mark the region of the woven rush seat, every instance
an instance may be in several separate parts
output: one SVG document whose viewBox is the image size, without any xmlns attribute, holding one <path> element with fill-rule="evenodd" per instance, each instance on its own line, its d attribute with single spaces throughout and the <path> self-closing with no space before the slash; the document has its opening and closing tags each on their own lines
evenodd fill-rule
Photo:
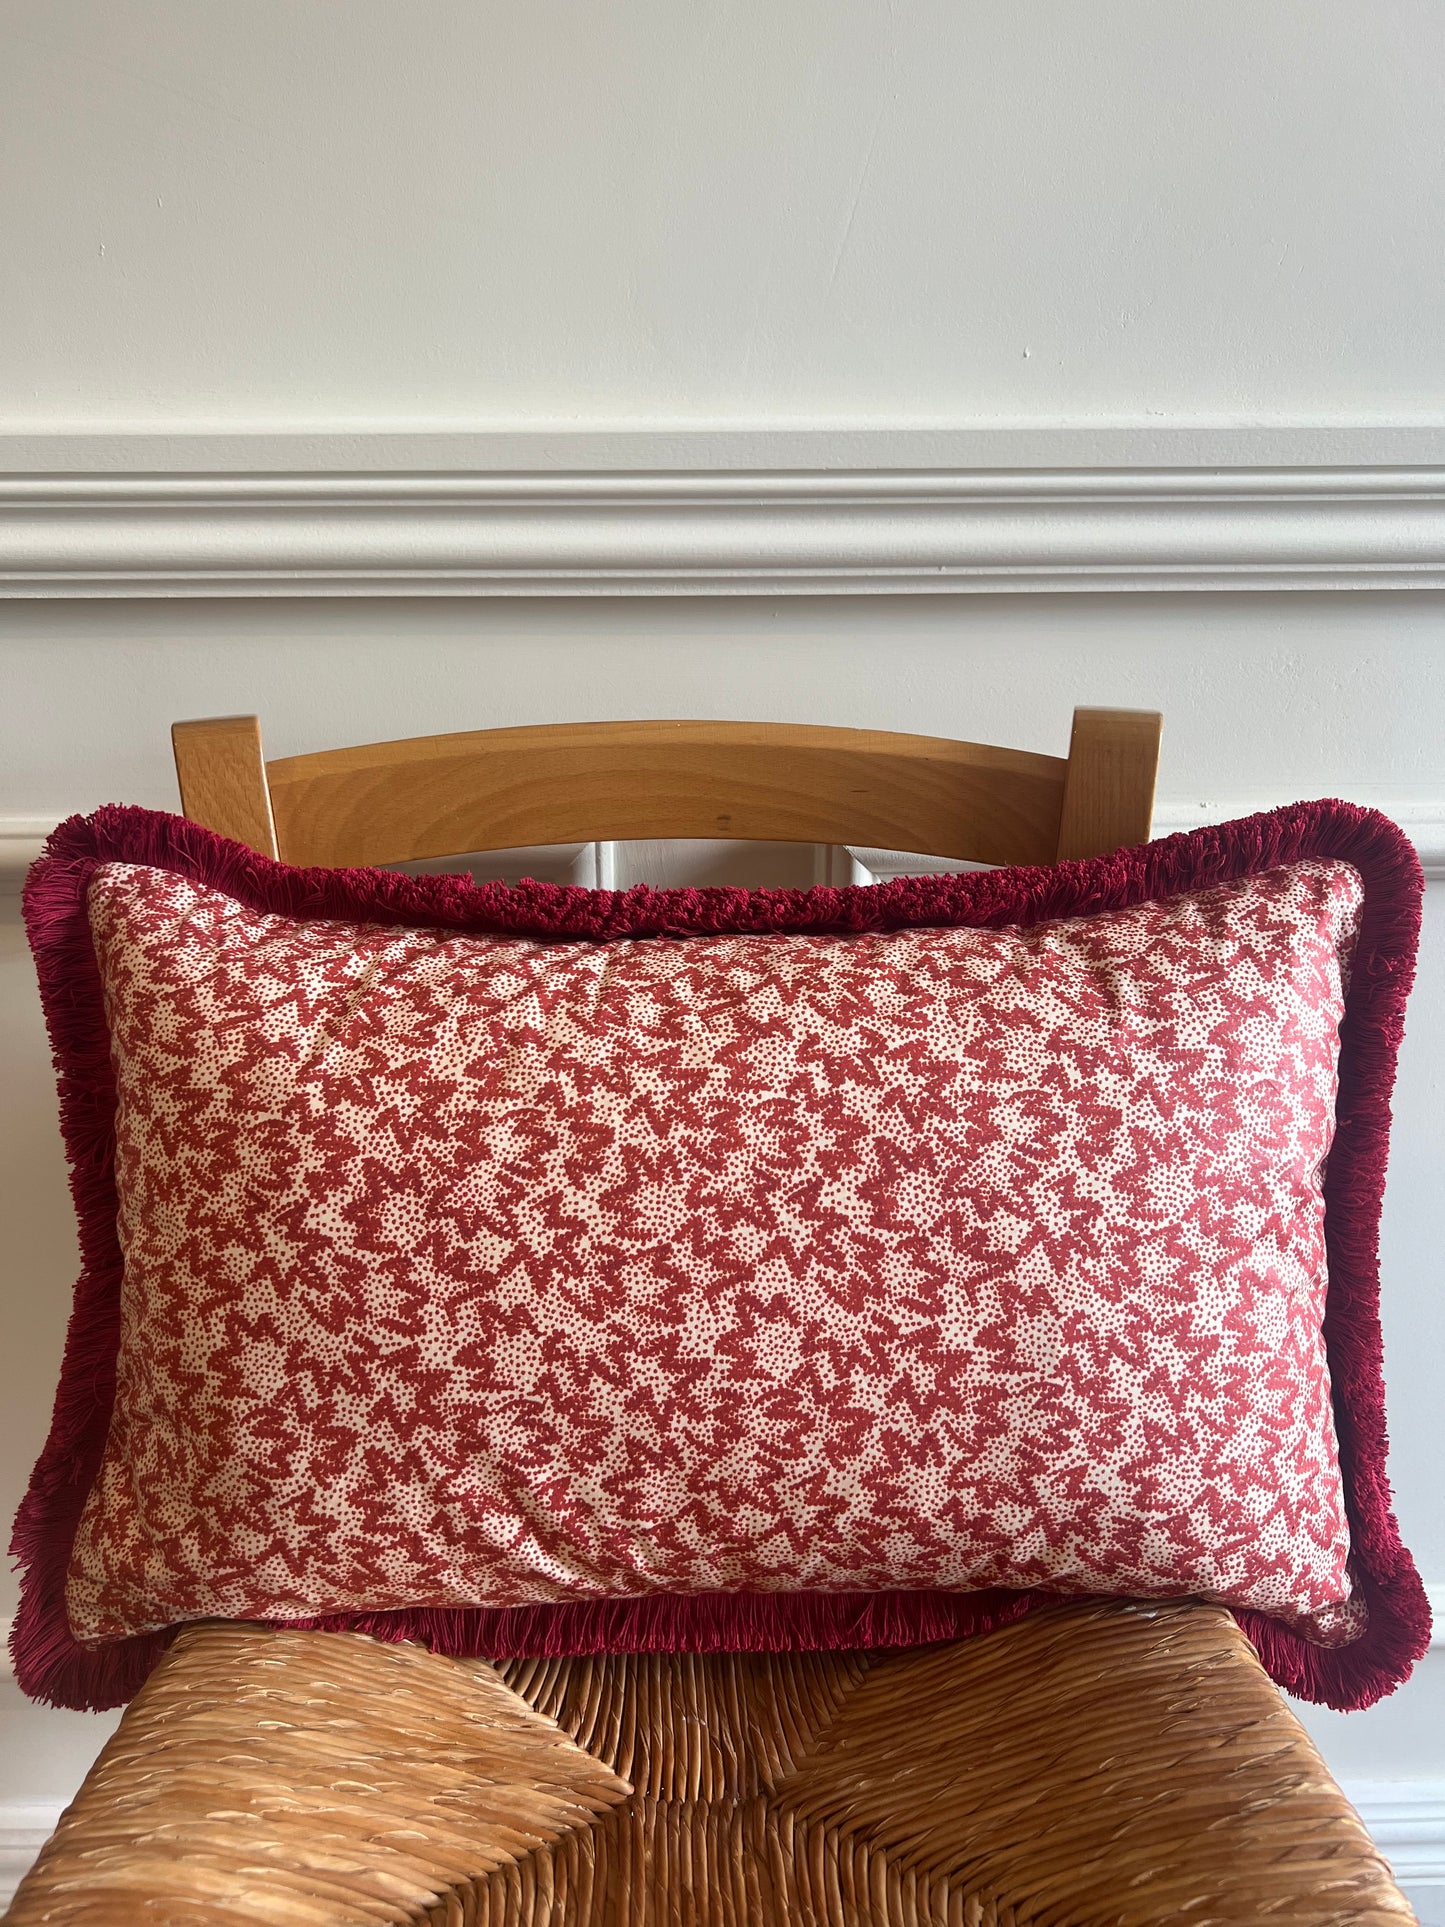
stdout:
<svg viewBox="0 0 1445 1927">
<path fill-rule="evenodd" d="M 491 1663 L 451 1659 L 353 1634 L 284 1632 L 218 1622 L 187 1629 L 136 1699 L 14 1901 L 9 1921 L 91 1927 L 134 1921 L 161 1927 L 389 1927 L 605 1927 L 692 1922 L 704 1927 L 1143 1927 L 1157 1923 L 1400 1924 L 1414 1916 L 1368 1836 L 1229 1615 L 1209 1606 L 1053 1607 L 980 1639 L 889 1653 L 652 1655 Z"/>
</svg>

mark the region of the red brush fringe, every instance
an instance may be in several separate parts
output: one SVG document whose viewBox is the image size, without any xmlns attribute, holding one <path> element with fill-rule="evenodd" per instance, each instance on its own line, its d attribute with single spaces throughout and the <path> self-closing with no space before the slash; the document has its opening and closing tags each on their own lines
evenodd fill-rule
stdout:
<svg viewBox="0 0 1445 1927">
<path fill-rule="evenodd" d="M 126 1702 L 156 1662 L 175 1629 L 92 1648 L 75 1642 L 65 1614 L 64 1585 L 73 1537 L 105 1445 L 114 1393 L 122 1266 L 113 1175 L 115 1091 L 104 1006 L 85 905 L 90 874 L 105 861 L 156 865 L 223 889 L 256 911 L 580 940 L 747 931 L 842 932 L 942 924 L 994 928 L 1131 906 L 1318 855 L 1350 861 L 1365 880 L 1364 912 L 1342 1029 L 1337 1131 L 1324 1182 L 1330 1282 L 1325 1329 L 1357 1583 L 1369 1606 L 1367 1628 L 1347 1647 L 1321 1648 L 1284 1623 L 1250 1611 L 1237 1615 L 1275 1681 L 1297 1695 L 1343 1709 L 1367 1706 L 1402 1682 L 1428 1645 L 1431 1621 L 1423 1587 L 1398 1532 L 1388 1482 L 1382 1351 L 1378 1312 L 1378 1232 L 1387 1158 L 1391 1095 L 1418 935 L 1422 878 L 1412 846 L 1388 818 L 1340 801 L 1305 803 L 1085 861 L 804 892 L 730 889 L 600 892 L 530 882 L 514 888 L 457 878 L 295 868 L 272 861 L 175 816 L 114 806 L 60 825 L 26 883 L 25 910 L 56 1067 L 82 1257 L 51 1429 L 15 1523 L 12 1552 L 23 1568 L 21 1604 L 10 1639 L 18 1681 L 31 1696 L 62 1706 L 99 1709 Z M 421 1641 L 439 1652 L 493 1657 L 638 1650 L 760 1650 L 895 1646 L 979 1633 L 1029 1612 L 1044 1594 L 897 1592 L 878 1594 L 723 1594 L 496 1609 L 421 1610 L 324 1617 L 302 1624 Z"/>
</svg>

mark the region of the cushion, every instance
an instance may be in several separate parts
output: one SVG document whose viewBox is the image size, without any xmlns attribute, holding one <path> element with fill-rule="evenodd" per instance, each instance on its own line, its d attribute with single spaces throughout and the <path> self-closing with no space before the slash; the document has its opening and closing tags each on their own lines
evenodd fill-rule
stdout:
<svg viewBox="0 0 1445 1927">
<path fill-rule="evenodd" d="M 804 892 L 588 890 L 287 868 L 170 816 L 112 808 L 61 827 L 28 884 L 26 905 L 56 1057 L 85 1257 L 51 1433 L 16 1527 L 25 1580 L 14 1645 L 22 1685 L 61 1704 L 103 1706 L 133 1692 L 177 1624 L 204 1616 L 347 1627 L 493 1657 L 605 1650 L 888 1645 L 974 1633 L 1058 1596 L 1203 1597 L 1233 1608 L 1281 1684 L 1336 1705 L 1365 1704 L 1403 1678 L 1429 1638 L 1423 1590 L 1398 1535 L 1387 1488 L 1375 1261 L 1392 1077 L 1419 918 L 1420 870 L 1402 833 L 1369 811 L 1310 804 L 1087 862 Z"/>
</svg>

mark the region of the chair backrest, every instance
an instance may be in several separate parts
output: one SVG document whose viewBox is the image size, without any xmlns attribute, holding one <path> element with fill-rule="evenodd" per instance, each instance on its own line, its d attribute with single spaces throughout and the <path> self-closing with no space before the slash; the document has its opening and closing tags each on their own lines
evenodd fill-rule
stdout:
<svg viewBox="0 0 1445 1927">
<path fill-rule="evenodd" d="M 409 739 L 264 762 L 258 719 L 237 717 L 177 723 L 172 730 L 183 809 L 192 820 L 293 864 L 370 865 L 524 846 L 635 839 L 718 838 L 857 845 L 993 863 L 1034 863 L 1099 854 L 1149 837 L 1161 720 L 1154 712 L 1078 708 L 1067 759 L 939 738 L 851 729 L 758 723 L 657 721 L 506 728 Z"/>
</svg>

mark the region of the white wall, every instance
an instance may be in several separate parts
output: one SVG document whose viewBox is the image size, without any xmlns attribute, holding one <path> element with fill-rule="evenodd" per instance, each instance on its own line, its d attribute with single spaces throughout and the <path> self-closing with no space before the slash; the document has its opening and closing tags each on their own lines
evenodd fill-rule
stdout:
<svg viewBox="0 0 1445 1927">
<path fill-rule="evenodd" d="M 625 0 L 504 5 L 473 0 L 0 0 L 0 468 L 148 468 L 152 444 L 58 439 L 165 430 L 164 465 L 221 465 L 215 432 L 342 433 L 317 460 L 363 469 L 447 463 L 373 431 L 453 430 L 502 468 L 628 461 L 618 430 L 653 430 L 651 466 L 687 465 L 689 425 L 759 432 L 699 466 L 808 465 L 784 431 L 834 431 L 821 465 L 971 467 L 1088 463 L 1445 464 L 1439 93 L 1445 14 L 1427 0 L 1096 0 L 957 5 L 956 0 Z M 1445 594 L 1359 594 L 610 599 L 0 602 L 0 837 L 109 799 L 173 804 L 165 728 L 173 717 L 258 709 L 273 753 L 446 727 L 646 714 L 774 717 L 955 733 L 1059 752 L 1075 701 L 1160 706 L 1167 722 L 1160 798 L 1169 812 L 1334 793 L 1395 805 L 1445 838 Z M 1429 1580 L 1445 1585 L 1445 1500 L 1439 1410 L 1445 1323 L 1437 1254 L 1445 1247 L 1445 883 L 1434 884 L 1404 1063 L 1385 1237 L 1387 1346 L 1400 1517 Z M 43 1433 L 74 1260 L 50 1079 L 12 902 L 0 901 L 0 1265 L 0 1512 L 8 1512 Z M 1445 1883 L 1445 1655 L 1438 1649 L 1403 1693 L 1363 1717 L 1308 1716 L 1336 1769 Z M 1399 560 L 1398 580 L 1445 581 L 1440 475 L 1409 505 L 1410 482 L 1293 504 L 1268 579 L 1287 584 L 1318 549 L 1343 583 Z M 0 1680 L 0 1870 L 77 1780 L 109 1722 L 22 1709 Z M 1147 542 L 1116 517 L 1126 576 L 1198 548 L 1220 580 L 1268 534 L 1199 502 L 1179 517 L 1154 485 Z M 268 495 L 245 525 L 246 542 L 301 538 L 318 513 Z M 24 553 L 33 510 L 0 485 L 0 558 Z M 90 557 L 133 542 L 132 506 L 110 496 Z M 307 465 L 294 441 L 283 459 L 230 446 L 225 467 Z M 221 561 L 240 537 L 191 497 Z M 49 508 L 45 541 L 63 554 L 71 507 Z M 418 523 L 401 522 L 384 559 L 404 563 Z M 840 433 L 863 424 L 884 438 L 851 455 Z M 330 559 L 365 521 L 365 507 L 320 549 Z M 1239 453 L 1262 424 L 1274 453 Z"/>
<path fill-rule="evenodd" d="M 1445 13 L 1430 0 L 1020 0 L 993 6 L 948 0 L 527 0 L 5 0 L 0 6 L 0 421 L 8 426 L 337 422 L 704 421 L 1394 418 L 1441 413 L 1437 318 L 1445 304 L 1438 133 Z"/>
</svg>

